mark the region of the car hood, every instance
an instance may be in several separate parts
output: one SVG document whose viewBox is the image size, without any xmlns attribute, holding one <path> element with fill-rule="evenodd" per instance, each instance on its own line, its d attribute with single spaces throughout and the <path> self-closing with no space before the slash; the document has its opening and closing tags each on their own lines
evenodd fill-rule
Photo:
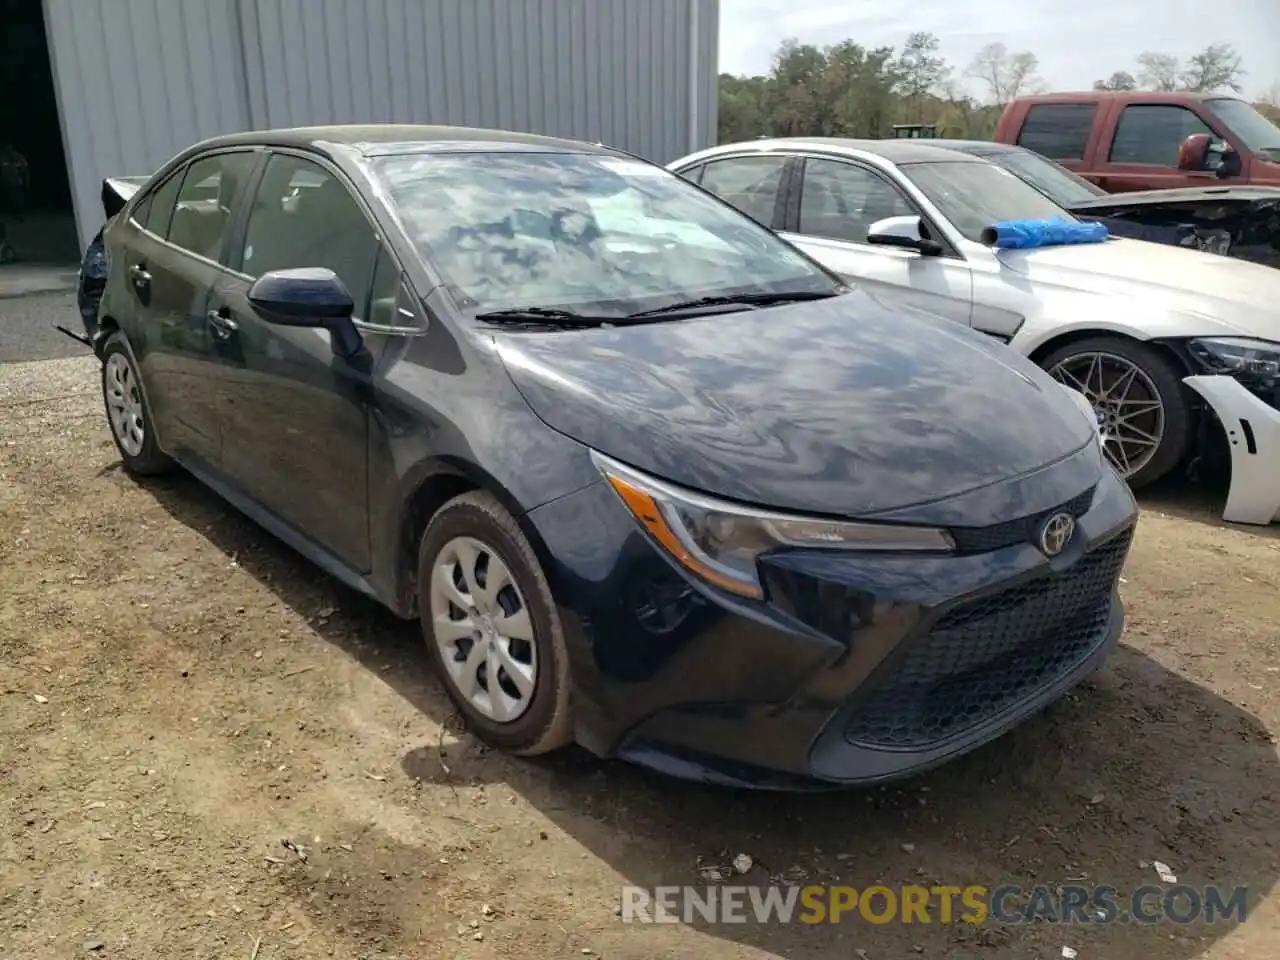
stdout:
<svg viewBox="0 0 1280 960">
<path fill-rule="evenodd" d="M 1039 283 L 1112 296 L 1135 297 L 1143 309 L 1151 305 L 1163 305 L 1189 318 L 1187 336 L 1227 332 L 1280 341 L 1280 270 L 1255 263 L 1162 244 L 1114 238 L 1103 243 L 1055 246 L 1026 250 L 999 250 L 997 255 L 1003 267 Z M 1214 319 L 1232 330 L 1194 328 L 1196 317 Z"/>
<path fill-rule="evenodd" d="M 499 333 L 496 347 L 512 379 L 538 416 L 553 428 L 605 454 L 674 483 L 744 503 L 815 514 L 861 516 L 938 500 L 1037 470 L 1094 442 L 1095 428 L 1062 387 L 1011 349 L 958 325 L 858 291 L 828 300 L 635 326 L 549 333 Z"/>
<path fill-rule="evenodd" d="M 1100 209 L 1121 209 L 1159 205 L 1171 205 L 1206 202 L 1235 204 L 1280 202 L 1280 187 L 1226 187 L 1218 186 L 1139 191 L 1105 195 L 1071 204 L 1069 209 L 1090 212 Z"/>
</svg>

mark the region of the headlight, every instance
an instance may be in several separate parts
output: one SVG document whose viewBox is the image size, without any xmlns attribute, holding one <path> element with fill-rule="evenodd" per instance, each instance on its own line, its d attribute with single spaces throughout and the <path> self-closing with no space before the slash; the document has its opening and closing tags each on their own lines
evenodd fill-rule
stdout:
<svg viewBox="0 0 1280 960">
<path fill-rule="evenodd" d="M 819 548 L 864 551 L 922 552 L 945 553 L 955 549 L 953 538 L 944 530 L 924 527 L 827 520 L 786 515 L 757 510 L 693 493 L 653 478 L 602 455 L 593 453 L 594 461 L 633 516 L 673 559 L 706 581 L 739 595 L 758 599 L 764 594 L 755 569 L 758 557 L 778 548 Z"/>
<path fill-rule="evenodd" d="M 1233 377 L 1249 390 L 1273 406 L 1280 406 L 1280 344 L 1261 340 L 1241 338 L 1203 338 L 1190 341 L 1188 347 L 1193 356 L 1210 372 Z"/>
</svg>

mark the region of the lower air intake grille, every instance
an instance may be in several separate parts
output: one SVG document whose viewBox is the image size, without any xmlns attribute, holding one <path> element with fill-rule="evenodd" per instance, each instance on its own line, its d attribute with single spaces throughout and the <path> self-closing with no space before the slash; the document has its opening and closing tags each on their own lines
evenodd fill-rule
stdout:
<svg viewBox="0 0 1280 960">
<path fill-rule="evenodd" d="M 1075 668 L 1105 639 L 1115 584 L 1127 554 L 1132 532 L 1127 532 L 1092 551 L 1063 573 L 1051 574 L 959 606 L 946 613 L 889 672 L 846 724 L 846 740 L 862 744 L 915 749 L 949 738 L 1002 713 Z"/>
</svg>

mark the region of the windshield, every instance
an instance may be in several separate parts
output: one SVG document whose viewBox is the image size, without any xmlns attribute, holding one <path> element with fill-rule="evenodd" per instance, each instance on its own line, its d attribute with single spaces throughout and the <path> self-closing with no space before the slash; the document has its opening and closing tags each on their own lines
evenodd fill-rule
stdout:
<svg viewBox="0 0 1280 960">
<path fill-rule="evenodd" d="M 1206 102 L 1207 108 L 1226 125 L 1248 151 L 1280 155 L 1280 128 L 1256 110 L 1251 104 L 1235 99 L 1213 99 Z"/>
<path fill-rule="evenodd" d="M 1059 205 L 1067 207 L 1107 195 L 1105 191 L 1053 162 L 1033 152 L 1011 150 L 985 155 L 986 159 L 1011 171 L 1029 183 Z"/>
<path fill-rule="evenodd" d="M 901 164 L 902 172 L 915 184 L 966 239 L 979 243 L 983 231 L 997 223 L 1017 220 L 1074 219 L 1059 205 L 1006 169 L 984 161 L 945 161 Z"/>
<path fill-rule="evenodd" d="M 605 316 L 619 316 L 707 296 L 825 293 L 839 289 L 832 277 L 771 232 L 667 170 L 625 157 L 580 153 L 492 152 L 389 156 L 371 160 L 372 170 L 388 191 L 407 234 L 422 255 L 441 272 L 461 305 L 483 312 L 521 307 L 553 308 Z"/>
</svg>

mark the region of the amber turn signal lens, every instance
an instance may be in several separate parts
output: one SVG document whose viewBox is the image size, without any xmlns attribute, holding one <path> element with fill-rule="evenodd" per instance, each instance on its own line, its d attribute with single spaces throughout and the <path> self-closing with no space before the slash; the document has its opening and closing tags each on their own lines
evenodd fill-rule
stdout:
<svg viewBox="0 0 1280 960">
<path fill-rule="evenodd" d="M 741 596 L 759 599 L 764 595 L 758 585 L 746 583 L 727 576 L 704 563 L 687 548 L 681 538 L 671 529 L 659 505 L 650 494 L 617 475 L 606 473 L 607 479 L 627 507 L 653 538 L 675 559 L 683 566 L 701 578 L 725 590 Z"/>
</svg>

